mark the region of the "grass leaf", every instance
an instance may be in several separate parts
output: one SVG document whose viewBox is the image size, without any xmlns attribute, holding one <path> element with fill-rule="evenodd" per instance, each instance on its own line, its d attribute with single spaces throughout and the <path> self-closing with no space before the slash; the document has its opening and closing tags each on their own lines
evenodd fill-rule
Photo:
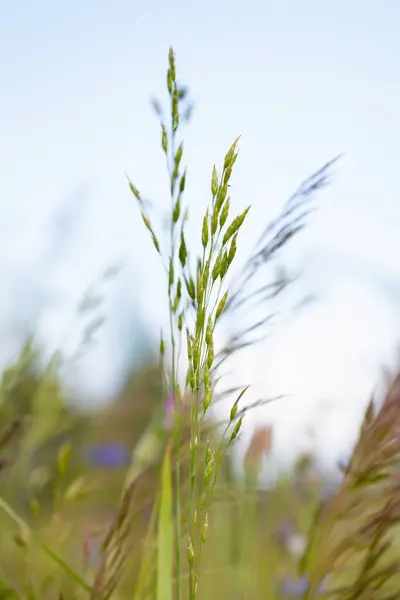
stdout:
<svg viewBox="0 0 400 600">
<path fill-rule="evenodd" d="M 173 533 L 172 510 L 172 491 L 171 468 L 171 459 L 170 448 L 167 448 L 163 461 L 162 474 L 161 498 L 158 527 L 158 545 L 157 568 L 157 600 L 172 600 L 173 596 Z"/>
</svg>

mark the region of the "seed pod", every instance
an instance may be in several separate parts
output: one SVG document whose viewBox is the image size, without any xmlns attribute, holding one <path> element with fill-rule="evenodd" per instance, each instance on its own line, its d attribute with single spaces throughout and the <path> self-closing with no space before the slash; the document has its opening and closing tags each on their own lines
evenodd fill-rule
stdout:
<svg viewBox="0 0 400 600">
<path fill-rule="evenodd" d="M 209 347 L 207 359 L 207 365 L 209 369 L 211 369 L 214 359 L 214 348 L 213 341 L 210 342 Z"/>
<path fill-rule="evenodd" d="M 228 187 L 225 183 L 219 190 L 217 197 L 216 204 L 216 208 L 219 214 L 219 212 L 227 196 Z"/>
<path fill-rule="evenodd" d="M 213 198 L 216 196 L 218 189 L 218 176 L 217 171 L 215 166 L 215 164 L 213 168 L 212 175 L 211 190 Z"/>
<path fill-rule="evenodd" d="M 187 349 L 187 353 L 188 355 L 189 361 L 191 361 L 193 354 L 193 350 L 191 338 L 190 334 L 188 329 L 186 328 Z"/>
<path fill-rule="evenodd" d="M 173 211 L 172 220 L 174 224 L 179 220 L 180 212 L 180 195 L 178 195 Z"/>
<path fill-rule="evenodd" d="M 141 201 L 141 196 L 139 190 L 131 183 L 133 182 L 129 182 L 129 186 L 132 192 L 137 199 L 137 200 Z"/>
<path fill-rule="evenodd" d="M 209 440 L 208 440 L 206 445 L 206 449 L 205 460 L 207 466 L 212 458 L 212 453 L 211 446 Z"/>
<path fill-rule="evenodd" d="M 151 232 L 152 232 L 152 229 L 150 221 L 146 216 L 143 211 L 141 213 L 142 219 L 147 229 Z"/>
<path fill-rule="evenodd" d="M 209 219 L 209 216 L 208 209 L 203 219 L 202 234 L 202 244 L 204 249 L 206 248 L 208 243 L 209 237 L 208 223 Z"/>
<path fill-rule="evenodd" d="M 175 80 L 175 56 L 174 51 L 172 47 L 170 47 L 169 50 L 168 59 L 169 63 L 169 67 L 171 71 L 173 78 L 174 82 Z"/>
<path fill-rule="evenodd" d="M 208 485 L 211 480 L 213 474 L 214 466 L 214 461 L 212 457 L 206 468 L 204 476 L 204 481 L 205 485 Z"/>
<path fill-rule="evenodd" d="M 233 421 L 235 418 L 237 413 L 239 398 L 238 401 L 237 399 L 231 409 L 230 414 L 230 421 Z"/>
<path fill-rule="evenodd" d="M 165 153 L 166 154 L 167 154 L 168 148 L 168 143 L 166 130 L 164 124 L 161 125 L 162 129 L 161 138 L 162 148 Z"/>
<path fill-rule="evenodd" d="M 195 386 L 195 375 L 193 369 L 191 368 L 189 372 L 189 381 L 191 389 L 194 390 Z"/>
<path fill-rule="evenodd" d="M 209 370 L 207 364 L 204 367 L 203 373 L 203 377 L 204 385 L 207 387 L 209 383 L 210 379 L 209 374 Z"/>
<path fill-rule="evenodd" d="M 173 306 L 173 310 L 174 314 L 177 310 L 181 299 L 181 280 L 179 279 L 178 278 L 177 287 L 175 299 Z"/>
<path fill-rule="evenodd" d="M 208 261 L 203 272 L 203 280 L 204 288 L 207 288 L 209 277 L 210 265 Z"/>
<path fill-rule="evenodd" d="M 215 319 L 216 320 L 219 318 L 225 307 L 226 302 L 228 295 L 228 291 L 226 291 L 219 303 L 217 309 Z"/>
<path fill-rule="evenodd" d="M 193 346 L 193 355 L 192 362 L 194 371 L 197 371 L 197 369 L 199 365 L 199 348 L 197 343 L 194 343 Z"/>
<path fill-rule="evenodd" d="M 158 253 L 161 254 L 160 249 L 159 242 L 153 232 L 152 234 L 152 240 L 155 247 Z"/>
<path fill-rule="evenodd" d="M 221 265 L 220 273 L 220 277 L 222 281 L 226 274 L 229 266 L 228 257 L 227 253 L 225 251 Z"/>
<path fill-rule="evenodd" d="M 224 164 L 224 170 L 226 170 L 232 163 L 232 161 L 234 157 L 237 144 L 237 143 L 240 138 L 238 137 L 234 142 L 227 153 L 225 157 Z"/>
<path fill-rule="evenodd" d="M 250 209 L 250 207 L 249 207 L 238 216 L 234 218 L 232 222 L 228 227 L 224 235 L 223 241 L 223 245 L 225 245 L 229 240 L 239 229 L 243 223 L 245 218 L 248 213 Z"/>
<path fill-rule="evenodd" d="M 168 69 L 167 76 L 167 86 L 169 94 L 173 93 L 172 92 L 173 86 L 173 78 L 172 74 L 171 69 Z"/>
<path fill-rule="evenodd" d="M 188 547 L 187 552 L 188 562 L 191 567 L 193 567 L 195 558 L 194 553 L 194 551 L 192 543 L 190 537 L 189 538 L 188 543 Z"/>
<path fill-rule="evenodd" d="M 208 532 L 209 528 L 208 523 L 208 517 L 206 512 L 205 519 L 202 530 L 202 534 L 201 538 L 203 543 L 205 543 L 208 537 Z"/>
<path fill-rule="evenodd" d="M 232 173 L 232 166 L 230 165 L 226 170 L 224 174 L 224 184 L 228 184 L 229 181 Z"/>
<path fill-rule="evenodd" d="M 211 232 L 212 236 L 214 236 L 218 228 L 218 212 L 215 207 L 213 213 L 211 220 Z"/>
<path fill-rule="evenodd" d="M 212 399 L 212 388 L 208 388 L 205 394 L 203 404 L 204 410 L 204 414 L 205 414 L 209 407 Z"/>
<path fill-rule="evenodd" d="M 172 258 L 170 259 L 169 268 L 169 288 L 171 288 L 173 284 L 174 280 L 174 267 Z"/>
<path fill-rule="evenodd" d="M 180 181 L 179 192 L 182 193 L 184 192 L 186 180 L 186 169 L 183 173 Z"/>
<path fill-rule="evenodd" d="M 178 148 L 175 155 L 175 167 L 177 167 L 178 168 L 183 155 L 183 143 L 181 143 Z"/>
<path fill-rule="evenodd" d="M 220 273 L 221 265 L 223 257 L 223 255 L 222 250 L 218 255 L 215 262 L 212 272 L 212 280 L 215 281 L 218 277 Z"/>
<path fill-rule="evenodd" d="M 228 255 L 228 264 L 229 266 L 232 262 L 235 256 L 237 248 L 237 233 L 232 240 Z"/>
<path fill-rule="evenodd" d="M 195 297 L 195 286 L 194 282 L 192 278 L 190 278 L 187 281 L 185 277 L 185 281 L 188 293 L 191 299 L 194 301 Z"/>
<path fill-rule="evenodd" d="M 205 340 L 208 347 L 209 346 L 212 344 L 212 335 L 213 331 L 211 315 L 209 315 L 207 324 Z"/>
<path fill-rule="evenodd" d="M 237 436 L 240 430 L 242 424 L 243 418 L 244 417 L 241 417 L 238 422 L 237 422 L 229 440 L 229 444 L 231 444 Z"/>
<path fill-rule="evenodd" d="M 230 198 L 228 197 L 222 209 L 219 221 L 220 225 L 220 227 L 221 229 L 224 225 L 228 217 L 230 205 Z"/>
<path fill-rule="evenodd" d="M 203 278 L 201 272 L 199 272 L 197 278 L 197 301 L 200 306 L 202 302 L 204 294 L 204 289 Z"/>
<path fill-rule="evenodd" d="M 181 233 L 181 241 L 179 251 L 179 257 L 182 268 L 183 267 L 185 266 L 187 258 L 187 250 L 184 237 L 183 230 Z"/>
</svg>

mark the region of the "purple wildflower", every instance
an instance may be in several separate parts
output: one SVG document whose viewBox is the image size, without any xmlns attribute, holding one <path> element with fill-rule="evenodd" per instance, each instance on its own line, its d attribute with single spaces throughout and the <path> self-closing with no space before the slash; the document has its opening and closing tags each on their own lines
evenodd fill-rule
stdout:
<svg viewBox="0 0 400 600">
<path fill-rule="evenodd" d="M 92 467 L 110 469 L 121 468 L 127 466 L 130 461 L 130 454 L 126 446 L 120 443 L 106 443 L 92 446 L 87 449 L 87 462 Z"/>
<path fill-rule="evenodd" d="M 284 580 L 280 591 L 284 598 L 295 598 L 302 597 L 306 593 L 308 585 L 308 579 L 306 575 L 298 579 L 294 579 L 287 577 Z M 325 582 L 322 583 L 319 589 L 319 593 L 323 592 L 325 588 Z"/>
</svg>

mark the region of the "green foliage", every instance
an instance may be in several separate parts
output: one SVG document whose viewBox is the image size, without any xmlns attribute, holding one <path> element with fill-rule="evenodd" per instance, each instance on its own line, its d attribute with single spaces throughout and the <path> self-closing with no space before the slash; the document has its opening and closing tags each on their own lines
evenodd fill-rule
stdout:
<svg viewBox="0 0 400 600">
<path fill-rule="evenodd" d="M 278 589 L 284 578 L 299 571 L 307 576 L 306 600 L 319 597 L 324 584 L 330 597 L 345 600 L 372 598 L 386 600 L 397 597 L 399 585 L 399 423 L 400 381 L 397 377 L 380 411 L 369 406 L 355 451 L 339 490 L 321 506 L 317 486 L 308 480 L 306 460 L 294 479 L 280 481 L 276 489 L 262 495 L 256 490 L 260 460 L 247 464 L 246 480 L 242 486 L 229 475 L 228 451 L 240 434 L 246 414 L 240 403 L 249 386 L 225 390 L 232 398 L 231 409 L 222 429 L 213 428 L 205 421 L 217 399 L 215 388 L 224 360 L 265 336 L 271 314 L 234 332 L 224 349 L 215 348 L 215 328 L 243 307 L 251 317 L 253 308 L 280 296 L 292 279 L 281 271 L 273 282 L 254 288 L 254 278 L 306 224 L 317 192 L 327 184 L 332 160 L 300 186 L 274 221 L 265 229 L 241 271 L 234 271 L 241 231 L 248 218 L 250 207 L 232 215 L 230 193 L 240 138 L 233 142 L 221 162 L 210 169 L 210 196 L 199 227 L 200 256 L 193 257 L 186 230 L 189 212 L 186 200 L 188 181 L 182 130 L 192 111 L 188 90 L 178 82 L 175 53 L 169 49 L 167 77 L 168 109 L 165 114 L 158 100 L 152 102 L 160 122 L 160 145 L 168 166 L 170 207 L 168 234 L 165 239 L 136 183 L 128 182 L 151 242 L 165 266 L 165 294 L 169 309 L 169 332 L 161 335 L 159 365 L 146 378 L 158 383 L 151 392 L 148 383 L 134 393 L 133 381 L 127 381 L 125 402 L 115 403 L 123 416 L 114 422 L 110 411 L 104 411 L 101 420 L 78 419 L 68 406 L 60 372 L 67 360 L 57 350 L 46 365 L 32 339 L 27 340 L 17 361 L 4 372 L 0 387 L 0 526 L 5 547 L 0 552 L 0 598 L 126 599 L 271 598 L 283 598 Z M 130 466 L 115 476 L 76 468 L 76 440 L 100 437 L 121 428 L 121 419 L 127 424 L 133 445 Z M 76 313 L 87 320 L 76 360 L 92 344 L 105 317 L 96 312 L 103 302 L 96 286 L 91 287 Z M 300 561 L 291 544 L 276 538 L 275 525 L 289 517 L 297 538 L 308 535 L 307 549 Z M 87 518 L 112 502 L 115 509 L 100 525 L 98 556 L 93 560 L 93 534 L 85 535 Z M 185 381 L 178 379 L 183 351 L 189 367 Z M 116 271 L 110 268 L 99 280 L 105 281 Z M 138 396 L 142 414 L 129 396 Z M 168 400 L 160 407 L 159 395 Z M 295 488 L 301 478 L 301 493 Z M 126 406 L 133 408 L 127 417 Z"/>
<path fill-rule="evenodd" d="M 347 469 L 340 489 L 331 502 L 318 511 L 310 536 L 308 549 L 303 561 L 303 569 L 309 573 L 309 586 L 305 598 L 314 598 L 316 591 L 324 579 L 329 577 L 332 598 L 345 599 L 373 598 L 381 599 L 392 598 L 399 588 L 398 534 L 400 521 L 399 479 L 400 441 L 399 435 L 400 411 L 400 375 L 392 383 L 381 407 L 378 412 L 372 400 L 368 406 L 358 441 Z"/>
<path fill-rule="evenodd" d="M 172 600 L 173 596 L 173 555 L 172 494 L 171 463 L 171 458 L 169 448 L 165 453 L 162 470 L 161 494 L 160 509 L 158 524 L 157 563 L 157 600 Z"/>
</svg>

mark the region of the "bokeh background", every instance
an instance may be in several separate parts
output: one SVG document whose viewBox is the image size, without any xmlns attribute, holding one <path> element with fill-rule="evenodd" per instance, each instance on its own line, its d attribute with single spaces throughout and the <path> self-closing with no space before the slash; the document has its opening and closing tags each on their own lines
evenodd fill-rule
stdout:
<svg viewBox="0 0 400 600">
<path fill-rule="evenodd" d="M 263 466 L 263 487 L 278 481 L 305 451 L 314 454 L 318 466 L 332 479 L 339 480 L 338 461 L 348 459 L 369 395 L 381 384 L 383 369 L 395 370 L 399 335 L 400 264 L 398 151 L 400 86 L 397 76 L 400 60 L 400 5 L 393 0 L 384 4 L 340 0 L 330 5 L 313 0 L 269 2 L 259 0 L 188 3 L 180 0 L 140 2 L 93 0 L 0 2 L 0 275 L 2 283 L 0 306 L 0 367 L 4 372 L 0 407 L 1 423 L 23 418 L 28 424 L 22 463 L 1 481 L 4 492 L 23 512 L 31 510 L 32 497 L 53 503 L 52 484 L 58 448 L 72 438 L 72 470 L 66 485 L 87 468 L 95 490 L 101 489 L 78 515 L 108 521 L 120 494 L 131 453 L 163 400 L 156 364 L 159 331 L 168 326 L 163 274 L 127 185 L 126 173 L 157 208 L 161 224 L 168 209 L 167 176 L 159 143 L 158 123 L 148 102 L 154 96 L 165 99 L 166 51 L 171 43 L 176 51 L 179 80 L 189 86 L 195 113 L 185 133 L 191 238 L 200 241 L 199 224 L 207 202 L 212 164 L 221 160 L 233 140 L 241 134 L 240 151 L 231 190 L 235 211 L 251 203 L 253 208 L 240 241 L 239 268 L 253 242 L 303 180 L 332 157 L 343 153 L 331 184 L 318 197 L 318 208 L 305 231 L 279 255 L 279 265 L 298 278 L 277 305 L 261 307 L 262 312 L 276 311 L 277 317 L 267 340 L 243 353 L 235 368 L 238 376 L 253 386 L 254 394 L 287 396 L 284 401 L 262 408 L 262 422 L 274 428 L 274 439 Z M 296 517 L 304 531 L 310 518 L 308 501 L 305 518 L 296 503 Z M 243 438 L 249 441 L 256 424 L 250 417 Z M 247 448 L 244 443 L 234 459 L 241 464 Z M 142 498 L 152 497 L 151 476 Z M 280 520 L 270 509 L 270 525 Z M 27 473 L 33 478 L 23 494 Z"/>
</svg>

